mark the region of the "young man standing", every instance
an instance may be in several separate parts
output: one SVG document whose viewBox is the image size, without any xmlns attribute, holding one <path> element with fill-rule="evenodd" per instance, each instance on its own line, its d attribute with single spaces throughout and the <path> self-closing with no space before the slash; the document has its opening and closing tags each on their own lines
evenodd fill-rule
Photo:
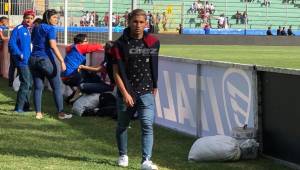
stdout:
<svg viewBox="0 0 300 170">
<path fill-rule="evenodd" d="M 20 82 L 21 82 L 17 97 L 15 108 L 15 112 L 21 113 L 25 111 L 29 111 L 30 96 L 31 94 L 32 79 L 29 67 L 29 61 L 31 53 L 31 34 L 29 29 L 32 25 L 35 15 L 35 14 L 32 10 L 28 10 L 24 12 L 23 18 L 23 22 L 19 25 L 14 28 L 11 35 L 8 46 L 9 46 L 9 50 L 11 54 L 11 57 L 16 66 L 18 70 Z"/>
<path fill-rule="evenodd" d="M 152 155 L 153 139 L 154 106 L 154 97 L 157 91 L 158 67 L 158 55 L 160 44 L 158 40 L 144 31 L 146 24 L 147 14 L 142 9 L 134 9 L 129 15 L 129 27 L 125 29 L 123 34 L 114 44 L 111 50 L 111 54 L 113 57 L 113 71 L 115 82 L 118 88 L 118 96 L 117 100 L 118 114 L 118 121 L 116 135 L 119 153 L 118 165 L 124 167 L 128 167 L 127 144 L 127 131 L 130 121 L 131 114 L 133 114 L 137 110 L 141 124 L 142 136 L 142 169 L 158 169 L 156 165 L 154 165 L 150 159 Z"/>
</svg>

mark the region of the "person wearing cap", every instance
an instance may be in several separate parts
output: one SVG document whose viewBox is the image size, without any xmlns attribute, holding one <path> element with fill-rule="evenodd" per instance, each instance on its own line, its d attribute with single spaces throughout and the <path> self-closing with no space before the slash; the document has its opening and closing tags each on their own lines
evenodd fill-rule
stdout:
<svg viewBox="0 0 300 170">
<path fill-rule="evenodd" d="M 49 9 L 44 12 L 42 22 L 33 28 L 31 38 L 33 47 L 30 60 L 30 67 L 33 79 L 34 88 L 34 103 L 36 115 L 36 119 L 42 119 L 43 115 L 41 110 L 42 98 L 42 94 L 44 86 L 44 78 L 47 78 L 51 86 L 55 103 L 55 104 L 59 119 L 70 119 L 72 116 L 72 114 L 66 114 L 64 111 L 63 102 L 63 98 L 61 90 L 61 85 L 59 69 L 56 64 L 55 58 L 59 61 L 60 67 L 62 72 L 66 70 L 66 66 L 63 58 L 57 46 L 56 39 L 56 31 L 54 26 L 58 24 L 58 12 L 54 9 Z"/>
<path fill-rule="evenodd" d="M 15 108 L 14 110 L 19 113 L 23 113 L 25 111 L 29 111 L 29 107 L 30 97 L 31 92 L 32 80 L 30 71 L 28 63 L 31 53 L 31 43 L 30 28 L 32 25 L 35 15 L 35 14 L 32 10 L 28 10 L 24 12 L 23 19 L 22 23 L 14 28 L 11 35 L 8 45 L 12 60 L 17 68 L 19 75 L 20 83 L 20 87 L 17 96 Z"/>
</svg>

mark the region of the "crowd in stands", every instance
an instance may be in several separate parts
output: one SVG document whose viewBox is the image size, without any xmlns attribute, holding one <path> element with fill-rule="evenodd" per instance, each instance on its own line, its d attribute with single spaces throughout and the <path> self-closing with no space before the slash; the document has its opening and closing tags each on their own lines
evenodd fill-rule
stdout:
<svg viewBox="0 0 300 170">
<path fill-rule="evenodd" d="M 205 24 L 208 23 L 211 25 L 211 17 L 215 12 L 215 8 L 213 4 L 208 2 L 209 1 L 205 1 L 205 3 L 201 2 L 200 0 L 196 0 L 187 11 L 187 14 L 197 14 L 198 18 L 202 19 L 201 20 L 201 23 Z"/>
<path fill-rule="evenodd" d="M 148 11 L 147 14 L 147 24 L 149 25 L 145 26 L 149 29 L 149 32 L 154 33 L 158 33 L 160 30 L 160 24 L 161 24 L 164 31 L 167 31 L 168 18 L 165 12 L 164 12 L 160 14 L 159 12 L 155 13 L 155 14 L 150 11 Z M 113 12 L 112 15 L 112 25 L 116 27 L 117 26 L 122 26 L 127 27 L 128 25 L 128 16 L 129 12 L 127 11 L 126 10 L 124 14 L 117 14 Z M 109 22 L 109 14 L 110 13 L 106 12 L 104 18 L 103 16 L 103 20 L 104 26 L 108 26 Z"/>
<path fill-rule="evenodd" d="M 217 21 L 217 27 L 221 29 L 230 27 L 229 26 L 229 19 L 223 14 L 218 15 L 220 16 L 214 16 L 214 14 L 216 10 L 214 4 L 207 1 L 205 1 L 197 0 L 192 3 L 190 8 L 187 10 L 187 14 L 196 14 L 199 19 L 200 17 L 201 21 L 198 25 L 198 27 L 202 26 L 204 28 L 211 28 L 211 21 L 212 19 L 216 19 Z M 238 17 L 238 21 L 239 20 L 243 17 L 237 16 Z M 195 22 L 194 20 L 190 20 L 190 22 Z M 247 17 L 246 12 L 244 16 Z"/>
<path fill-rule="evenodd" d="M 160 29 L 161 26 L 163 31 L 167 31 L 168 30 L 167 25 L 169 20 L 167 15 L 166 12 L 158 13 L 160 12 L 154 13 L 148 10 L 147 15 L 147 23 L 148 23 L 147 27 L 151 33 L 157 33 L 161 30 Z M 101 26 L 108 26 L 109 24 L 109 12 L 105 12 L 105 13 L 102 18 L 94 11 L 91 12 L 87 11 L 82 11 L 83 15 L 82 14 L 79 26 L 88 27 Z M 115 27 L 121 26 L 122 27 L 127 27 L 128 25 L 128 18 L 129 10 L 123 13 L 119 13 L 113 12 L 112 15 L 112 26 Z M 72 23 L 73 26 L 78 26 L 77 24 Z"/>
<path fill-rule="evenodd" d="M 236 19 L 236 24 L 238 25 L 239 24 L 243 24 L 248 23 L 248 16 L 246 11 L 245 11 L 242 13 L 238 11 L 237 11 L 235 15 L 234 14 L 232 18 L 235 19 Z"/>
<path fill-rule="evenodd" d="M 287 31 L 286 31 L 285 27 L 281 27 L 280 25 L 276 31 L 276 35 L 279 36 L 295 36 L 295 35 L 292 30 L 292 26 L 290 25 Z M 271 27 L 269 26 L 267 30 L 266 35 L 271 36 L 273 35 Z"/>
<path fill-rule="evenodd" d="M 81 16 L 80 25 L 81 26 L 98 26 L 99 24 L 99 15 L 94 11 L 91 12 L 87 11 L 82 11 L 83 15 Z"/>
</svg>

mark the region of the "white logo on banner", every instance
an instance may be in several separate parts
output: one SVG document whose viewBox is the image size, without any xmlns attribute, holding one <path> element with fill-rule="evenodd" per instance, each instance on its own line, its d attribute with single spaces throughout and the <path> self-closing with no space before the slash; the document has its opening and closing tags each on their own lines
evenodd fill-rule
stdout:
<svg viewBox="0 0 300 170">
<path fill-rule="evenodd" d="M 239 69 L 229 68 L 225 73 L 223 77 L 222 85 L 223 95 L 224 105 L 229 128 L 230 129 L 232 129 L 232 126 L 238 126 L 240 127 L 244 125 L 244 124 L 248 124 L 251 106 L 252 96 L 251 84 L 249 76 L 247 75 L 245 71 Z M 232 115 L 234 116 L 234 122 L 229 118 L 233 116 Z M 246 84 L 241 84 L 244 83 Z"/>
<path fill-rule="evenodd" d="M 168 71 L 163 71 L 164 83 L 165 83 L 166 95 L 166 96 L 162 99 L 167 101 L 168 105 L 169 106 L 162 107 L 161 105 L 160 92 L 159 90 L 156 96 L 156 106 L 157 116 L 164 119 L 182 124 L 186 124 L 185 120 L 189 122 L 190 126 L 195 127 L 196 127 L 196 122 L 194 114 L 192 112 L 190 104 L 189 97 L 186 90 L 187 89 L 186 85 L 183 80 L 184 76 L 180 73 L 175 73 L 175 82 L 173 87 L 172 85 L 169 73 Z M 192 75 L 188 75 L 189 84 L 189 87 L 196 90 L 196 76 Z M 175 88 L 176 92 L 176 98 L 174 97 L 172 92 L 172 88 Z"/>
</svg>

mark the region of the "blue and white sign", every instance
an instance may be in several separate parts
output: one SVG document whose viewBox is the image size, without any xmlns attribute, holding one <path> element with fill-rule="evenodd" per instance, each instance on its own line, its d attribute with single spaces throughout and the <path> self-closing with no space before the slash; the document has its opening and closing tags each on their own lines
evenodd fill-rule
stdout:
<svg viewBox="0 0 300 170">
<path fill-rule="evenodd" d="M 227 68 L 208 66 L 201 66 L 201 127 L 201 133 L 197 135 L 204 136 L 220 134 L 230 135 L 231 129 L 235 127 L 240 127 L 244 125 L 244 124 L 248 124 L 248 127 L 254 127 L 254 105 L 253 98 L 255 90 L 253 88 L 253 75 L 251 70 L 245 70 L 233 68 Z"/>
<path fill-rule="evenodd" d="M 255 75 L 252 70 L 210 66 L 208 65 L 201 65 L 199 71 L 201 75 L 197 75 L 197 64 L 187 63 L 170 60 L 161 59 L 159 65 L 159 92 L 156 98 L 156 123 L 183 132 L 193 135 L 202 136 L 207 136 L 221 134 L 230 135 L 231 129 L 238 126 L 242 126 L 247 123 L 249 127 L 254 127 L 254 101 L 255 91 L 253 84 Z M 197 76 L 199 76 L 200 82 L 197 86 Z"/>
<path fill-rule="evenodd" d="M 158 82 L 159 90 L 156 96 L 156 123 L 183 132 L 193 135 L 197 135 L 196 116 L 197 112 L 196 85 L 196 80 L 197 64 L 190 64 L 186 63 L 169 61 L 165 60 L 159 60 L 159 78 Z"/>
</svg>

